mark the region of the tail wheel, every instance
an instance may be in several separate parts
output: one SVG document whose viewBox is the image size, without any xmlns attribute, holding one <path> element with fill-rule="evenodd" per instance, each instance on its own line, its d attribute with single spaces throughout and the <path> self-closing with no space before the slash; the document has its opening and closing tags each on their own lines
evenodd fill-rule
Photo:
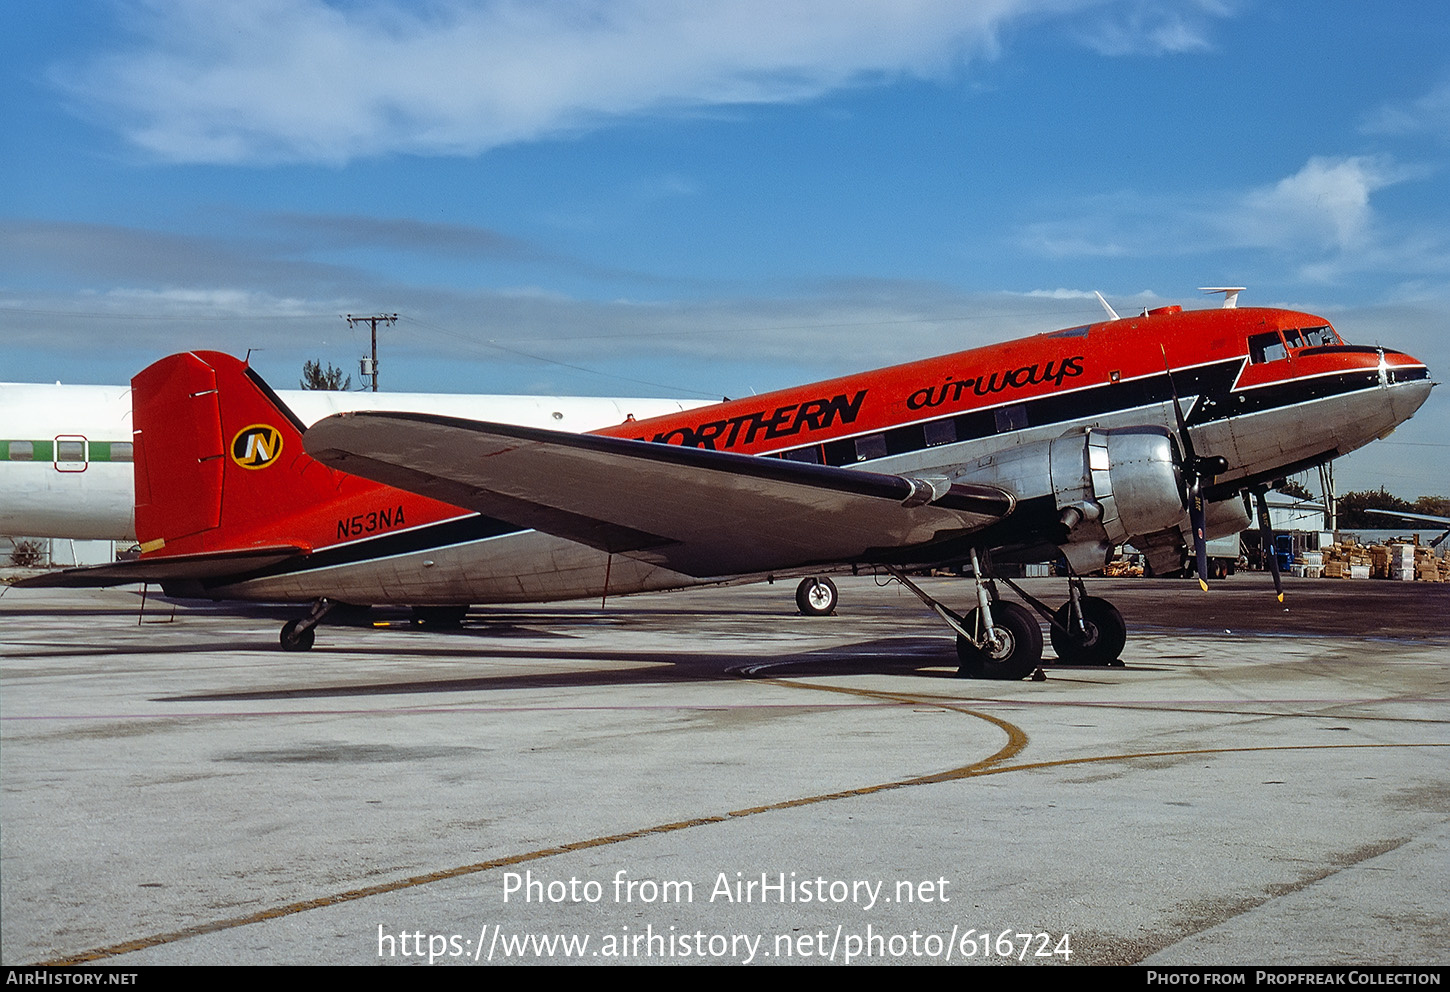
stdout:
<svg viewBox="0 0 1450 992">
<path fill-rule="evenodd" d="M 1074 630 L 1071 621 L 1071 603 L 1066 603 L 1056 612 L 1050 632 L 1051 643 L 1060 662 L 1071 665 L 1109 665 L 1118 659 L 1126 643 L 1126 625 L 1120 612 L 1108 602 L 1100 598 L 1083 596 L 1079 602 L 1086 631 L 1085 635 Z"/>
<path fill-rule="evenodd" d="M 283 649 L 289 651 L 307 651 L 313 647 L 315 640 L 315 626 L 299 630 L 303 620 L 293 619 L 284 625 L 280 633 L 280 644 Z"/>
<path fill-rule="evenodd" d="M 799 612 L 805 616 L 826 616 L 834 613 L 838 600 L 837 588 L 829 578 L 821 577 L 807 577 L 798 585 L 795 596 Z"/>
<path fill-rule="evenodd" d="M 982 648 L 978 648 L 967 639 L 958 634 L 957 649 L 960 664 L 958 677 L 1004 680 L 1020 680 L 1030 675 L 1040 664 L 1043 650 L 1041 629 L 1035 616 L 1026 608 L 1011 602 L 999 601 L 991 605 L 994 638 Z M 970 630 L 976 630 L 979 612 L 974 610 L 965 617 L 965 626 Z"/>
</svg>

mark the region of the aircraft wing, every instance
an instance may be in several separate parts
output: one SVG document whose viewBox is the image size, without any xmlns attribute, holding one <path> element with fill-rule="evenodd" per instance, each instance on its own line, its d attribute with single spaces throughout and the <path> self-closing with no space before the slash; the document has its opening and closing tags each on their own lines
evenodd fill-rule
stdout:
<svg viewBox="0 0 1450 992">
<path fill-rule="evenodd" d="M 921 549 L 920 561 L 931 560 L 930 547 L 995 523 L 1012 510 L 1013 497 L 993 487 L 962 485 L 598 435 L 580 435 L 424 414 L 366 411 L 329 417 L 307 430 L 303 441 L 310 456 L 338 469 L 526 527 L 700 577 L 727 576 L 814 565 L 901 558 L 900 550 Z"/>
<path fill-rule="evenodd" d="M 1431 515 L 1373 508 L 1366 508 L 1364 512 L 1393 517 L 1442 525 L 1450 525 L 1450 518 Z"/>
<path fill-rule="evenodd" d="M 173 555 L 65 569 L 31 576 L 14 583 L 18 587 L 50 587 L 89 588 L 148 582 L 168 582 L 232 576 L 266 567 L 305 553 L 304 548 L 288 545 L 238 551 L 185 555 Z"/>
</svg>

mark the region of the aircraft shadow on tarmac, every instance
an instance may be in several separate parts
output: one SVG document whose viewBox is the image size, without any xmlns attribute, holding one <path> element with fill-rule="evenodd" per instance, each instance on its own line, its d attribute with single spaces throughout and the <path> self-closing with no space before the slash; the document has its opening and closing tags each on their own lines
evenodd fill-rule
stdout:
<svg viewBox="0 0 1450 992">
<path fill-rule="evenodd" d="M 416 658 L 420 672 L 431 662 L 473 659 L 485 670 L 494 661 L 538 661 L 542 667 L 552 661 L 570 665 L 567 669 L 523 673 L 341 685 L 318 685 L 235 692 L 206 693 L 156 697 L 157 702 L 178 702 L 318 698 L 419 693 L 472 692 L 546 688 L 553 689 L 732 681 L 753 677 L 789 677 L 891 674 L 933 678 L 953 678 L 957 664 L 955 652 L 938 637 L 898 637 L 860 642 L 829 649 L 774 655 L 759 652 L 609 651 L 594 649 L 490 649 L 481 653 L 475 646 L 443 648 L 430 636 L 428 645 L 412 649 L 395 645 L 347 651 L 351 655 L 375 655 L 397 660 Z M 593 662 L 606 662 L 608 667 L 578 668 Z"/>
<path fill-rule="evenodd" d="M 753 678 L 790 678 L 873 675 L 892 675 L 949 680 L 964 688 L 985 683 L 955 679 L 958 660 L 951 646 L 938 637 L 892 637 L 868 640 L 835 647 L 774 655 L 758 652 L 611 651 L 595 649 L 490 648 L 481 652 L 476 645 L 459 645 L 466 630 L 423 637 L 416 649 L 395 644 L 383 647 L 346 650 L 348 654 L 416 660 L 421 672 L 432 662 L 472 660 L 485 670 L 494 661 L 534 661 L 542 668 L 552 661 L 567 664 L 569 668 L 521 673 L 339 685 L 316 685 L 234 692 L 202 693 L 157 697 L 156 702 L 241 701 L 495 691 L 522 689 L 558 689 L 732 681 Z M 1103 668 L 1051 665 L 1053 671 L 1086 676 Z M 605 662 L 609 667 L 579 668 L 594 662 Z"/>
</svg>

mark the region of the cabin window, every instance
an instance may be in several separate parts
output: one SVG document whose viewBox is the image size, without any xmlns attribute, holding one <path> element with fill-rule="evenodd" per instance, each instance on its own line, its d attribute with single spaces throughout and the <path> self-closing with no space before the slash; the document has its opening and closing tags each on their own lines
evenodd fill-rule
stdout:
<svg viewBox="0 0 1450 992">
<path fill-rule="evenodd" d="M 1003 433 L 1024 429 L 1028 426 L 1027 411 L 1025 405 L 1016 405 L 1009 407 L 1000 408 L 995 411 L 996 432 Z"/>
<path fill-rule="evenodd" d="M 1287 350 L 1278 332 L 1270 332 L 1261 334 L 1250 336 L 1248 342 L 1251 361 L 1255 364 L 1287 359 Z"/>
<path fill-rule="evenodd" d="M 117 462 L 134 462 L 134 446 L 133 442 L 113 442 L 111 446 L 111 460 Z"/>
<path fill-rule="evenodd" d="M 782 454 L 783 458 L 797 462 L 813 464 L 822 464 L 821 450 L 819 444 L 787 451 Z"/>
<path fill-rule="evenodd" d="M 957 442 L 958 438 L 955 422 L 950 420 L 928 422 L 924 425 L 925 443 L 929 447 Z"/>
<path fill-rule="evenodd" d="M 885 437 L 881 434 L 875 434 L 861 437 L 855 439 L 855 448 L 858 461 L 866 461 L 886 457 L 888 453 Z"/>
</svg>

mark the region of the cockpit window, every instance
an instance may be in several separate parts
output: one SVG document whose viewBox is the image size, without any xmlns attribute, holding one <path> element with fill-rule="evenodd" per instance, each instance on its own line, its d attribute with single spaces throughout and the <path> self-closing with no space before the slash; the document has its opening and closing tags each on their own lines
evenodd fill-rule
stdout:
<svg viewBox="0 0 1450 992">
<path fill-rule="evenodd" d="M 1331 327 L 1327 325 L 1295 329 L 1286 329 L 1281 332 L 1289 348 L 1297 350 L 1306 347 L 1316 347 L 1340 344 L 1339 339 Z"/>
<path fill-rule="evenodd" d="M 1251 362 L 1256 364 L 1275 361 L 1287 358 L 1287 350 L 1278 332 L 1270 332 L 1250 336 L 1248 340 Z"/>
</svg>

